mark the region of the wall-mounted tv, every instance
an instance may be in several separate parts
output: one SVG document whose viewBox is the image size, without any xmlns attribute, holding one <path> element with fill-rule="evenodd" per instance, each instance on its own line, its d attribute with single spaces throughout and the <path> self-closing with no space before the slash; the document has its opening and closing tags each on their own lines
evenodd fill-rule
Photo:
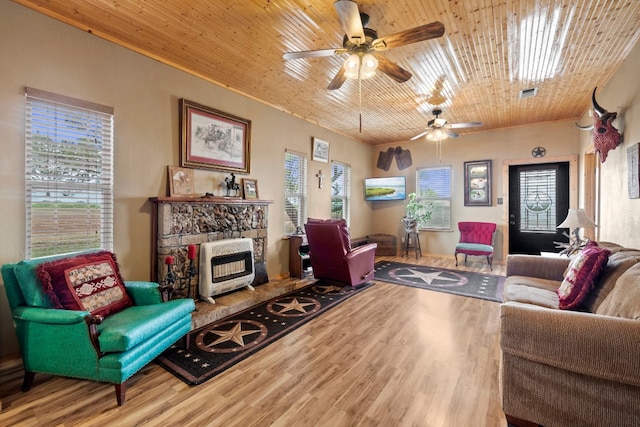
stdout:
<svg viewBox="0 0 640 427">
<path fill-rule="evenodd" d="M 404 200 L 406 197 L 406 178 L 403 176 L 397 176 L 394 177 L 365 178 L 364 182 L 365 194 L 365 201 L 371 201 L 398 200 Z"/>
</svg>

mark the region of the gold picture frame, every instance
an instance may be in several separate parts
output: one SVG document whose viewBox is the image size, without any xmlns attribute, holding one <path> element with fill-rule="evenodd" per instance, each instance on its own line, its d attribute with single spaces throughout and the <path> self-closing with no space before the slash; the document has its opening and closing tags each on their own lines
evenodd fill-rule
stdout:
<svg viewBox="0 0 640 427">
<path fill-rule="evenodd" d="M 168 173 L 169 195 L 170 197 L 185 196 L 193 196 L 195 192 L 194 174 L 193 169 L 191 169 L 173 166 L 168 166 Z"/>
<path fill-rule="evenodd" d="M 243 191 L 244 199 L 259 199 L 258 192 L 258 186 L 257 181 L 258 180 L 254 179 L 242 178 Z"/>
<path fill-rule="evenodd" d="M 185 99 L 180 99 L 180 166 L 186 167 L 244 173 L 250 173 L 251 121 L 220 111 L 196 103 Z"/>
</svg>

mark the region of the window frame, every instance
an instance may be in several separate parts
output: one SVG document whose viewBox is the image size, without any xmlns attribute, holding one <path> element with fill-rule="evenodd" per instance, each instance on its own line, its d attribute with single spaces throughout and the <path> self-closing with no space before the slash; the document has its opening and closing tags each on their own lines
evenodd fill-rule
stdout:
<svg viewBox="0 0 640 427">
<path fill-rule="evenodd" d="M 25 257 L 29 259 L 93 249 L 113 250 L 113 203 L 114 137 L 113 108 L 44 91 L 26 87 L 25 92 Z"/>
<path fill-rule="evenodd" d="M 452 195 L 453 181 L 453 170 L 451 165 L 433 165 L 431 166 L 420 167 L 416 169 L 416 194 L 418 198 L 427 204 L 432 204 L 432 219 L 427 222 L 422 221 L 418 224 L 418 228 L 422 230 L 435 231 L 452 231 L 452 211 L 453 199 Z M 448 188 L 438 187 L 434 189 L 426 186 L 427 177 L 423 175 L 432 172 L 436 175 L 440 169 L 448 171 L 445 181 L 448 181 Z M 433 204 L 442 206 L 443 213 L 448 212 L 448 217 L 445 221 L 442 215 L 439 221 L 433 209 Z M 436 197 L 426 194 L 429 190 L 438 191 L 445 191 L 448 195 Z"/>
<path fill-rule="evenodd" d="M 342 218 L 346 220 L 347 226 L 350 226 L 350 215 L 351 193 L 351 165 L 337 161 L 331 161 L 331 210 L 330 217 L 336 219 Z M 341 177 L 342 185 L 342 189 L 344 190 L 344 194 L 336 194 L 337 189 L 336 188 L 336 181 L 334 177 L 335 168 L 342 168 L 342 173 Z M 333 207 L 336 200 L 341 200 L 343 209 L 342 209 L 344 217 L 340 217 L 334 216 L 334 212 Z"/>
<path fill-rule="evenodd" d="M 304 224 L 307 220 L 308 198 L 308 182 L 307 178 L 308 172 L 308 156 L 304 154 L 287 149 L 285 152 L 285 158 L 284 167 L 285 171 L 284 180 L 284 216 L 283 227 L 285 235 L 304 233 Z M 296 177 L 291 177 L 290 181 L 286 175 L 291 172 L 288 168 L 289 162 L 289 156 L 299 160 L 300 166 Z M 293 210 L 287 208 L 287 203 L 290 198 L 297 201 L 298 210 L 295 214 L 296 218 L 292 219 Z M 293 184 L 301 191 L 289 191 L 291 181 L 295 181 Z"/>
</svg>

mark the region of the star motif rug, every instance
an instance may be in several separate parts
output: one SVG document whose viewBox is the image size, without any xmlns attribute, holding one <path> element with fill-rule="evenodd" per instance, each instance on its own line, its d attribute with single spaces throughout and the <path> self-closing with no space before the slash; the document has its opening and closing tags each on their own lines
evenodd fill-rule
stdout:
<svg viewBox="0 0 640 427">
<path fill-rule="evenodd" d="M 464 296 L 478 298 L 497 302 L 501 302 L 505 277 L 496 275 L 438 268 L 427 266 L 422 266 L 386 261 L 376 262 L 374 280 L 448 293 Z"/>
<path fill-rule="evenodd" d="M 282 295 L 210 324 L 191 332 L 191 343 L 189 349 L 185 349 L 183 340 L 179 340 L 156 359 L 157 363 L 188 384 L 195 385 L 203 383 L 307 322 L 315 318 L 349 298 L 370 287 L 374 282 L 356 287 L 340 287 L 317 282 L 287 294 Z"/>
</svg>

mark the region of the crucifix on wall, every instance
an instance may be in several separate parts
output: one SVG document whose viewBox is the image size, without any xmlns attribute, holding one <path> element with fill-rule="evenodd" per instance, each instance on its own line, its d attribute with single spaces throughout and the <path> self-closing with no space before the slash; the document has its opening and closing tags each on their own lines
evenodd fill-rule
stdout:
<svg viewBox="0 0 640 427">
<path fill-rule="evenodd" d="M 318 188 L 321 189 L 323 188 L 323 180 L 325 177 L 325 176 L 322 172 L 322 170 L 319 170 L 317 174 L 315 175 L 318 179 Z"/>
</svg>

